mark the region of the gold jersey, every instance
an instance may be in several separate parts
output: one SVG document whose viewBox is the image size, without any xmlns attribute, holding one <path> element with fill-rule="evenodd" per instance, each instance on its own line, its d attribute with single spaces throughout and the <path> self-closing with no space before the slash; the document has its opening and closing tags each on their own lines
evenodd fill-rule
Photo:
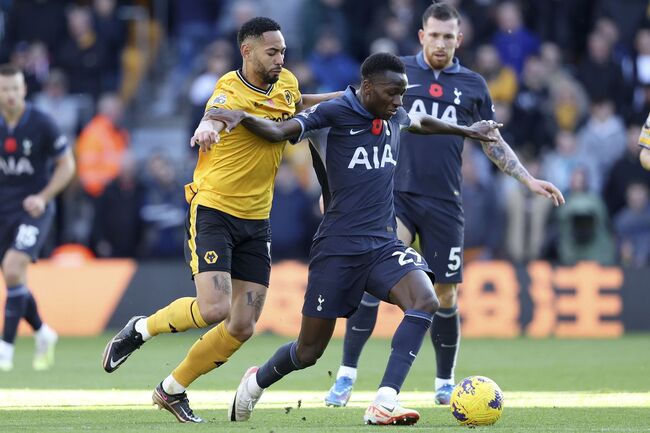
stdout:
<svg viewBox="0 0 650 433">
<path fill-rule="evenodd" d="M 240 125 L 229 133 L 221 132 L 220 140 L 207 152 L 200 152 L 194 174 L 192 183 L 185 186 L 186 198 L 194 204 L 214 208 L 239 218 L 256 220 L 269 218 L 272 202 L 275 177 L 287 142 L 272 143 L 255 135 Z M 210 99 L 206 105 L 206 111 L 214 107 L 235 110 L 243 110 L 253 115 L 279 122 L 292 118 L 296 110 L 296 105 L 301 99 L 297 79 L 289 70 L 283 69 L 277 81 L 266 90 L 257 87 L 248 82 L 240 71 L 231 71 L 220 78 Z"/>
<path fill-rule="evenodd" d="M 639 145 L 647 149 L 650 149 L 650 115 L 649 115 L 642 129 L 642 131 L 639 138 Z"/>
</svg>

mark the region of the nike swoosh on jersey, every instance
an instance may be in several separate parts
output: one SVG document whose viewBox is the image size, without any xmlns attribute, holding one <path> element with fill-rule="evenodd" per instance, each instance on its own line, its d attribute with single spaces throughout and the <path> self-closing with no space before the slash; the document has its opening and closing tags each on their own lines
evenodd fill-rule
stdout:
<svg viewBox="0 0 650 433">
<path fill-rule="evenodd" d="M 459 272 L 457 270 L 456 272 L 452 272 L 452 273 L 447 272 L 445 273 L 445 277 L 450 277 L 455 275 Z"/>
<path fill-rule="evenodd" d="M 410 84 L 405 87 L 408 89 L 421 86 L 421 84 Z"/>
<path fill-rule="evenodd" d="M 367 130 L 367 129 L 356 130 L 356 132 L 354 129 L 350 129 L 350 135 L 356 135 Z"/>
</svg>

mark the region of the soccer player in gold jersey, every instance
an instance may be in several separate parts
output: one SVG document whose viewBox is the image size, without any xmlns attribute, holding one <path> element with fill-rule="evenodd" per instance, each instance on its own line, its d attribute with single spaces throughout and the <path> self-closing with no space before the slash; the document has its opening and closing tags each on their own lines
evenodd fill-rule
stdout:
<svg viewBox="0 0 650 433">
<path fill-rule="evenodd" d="M 271 232 L 269 219 L 275 178 L 286 142 L 272 143 L 256 136 L 244 128 L 238 128 L 220 138 L 219 134 L 226 125 L 210 118 L 210 109 L 217 108 L 244 110 L 252 114 L 277 121 L 289 119 L 297 112 L 317 103 L 334 97 L 339 94 L 301 95 L 296 77 L 283 67 L 286 46 L 278 24 L 271 19 L 258 17 L 246 22 L 237 34 L 244 66 L 239 70 L 230 72 L 220 78 L 206 107 L 206 113 L 190 142 L 201 147 L 192 183 L 186 185 L 185 191 L 190 207 L 187 220 L 185 253 L 196 287 L 197 296 L 180 298 L 149 316 L 134 316 L 108 344 L 104 352 L 103 367 L 108 373 L 115 370 L 148 339 L 162 333 L 171 333 L 218 324 L 202 336 L 192 347 L 183 361 L 153 390 L 154 403 L 174 414 L 179 422 L 202 422 L 201 418 L 192 413 L 185 391 L 196 378 L 224 364 L 254 332 L 255 323 L 259 319 L 268 288 L 271 262 L 270 253 Z"/>
<path fill-rule="evenodd" d="M 647 170 L 650 170 L 650 115 L 649 115 L 642 129 L 641 134 L 639 138 L 639 145 L 641 148 L 640 154 L 639 156 L 641 165 Z"/>
</svg>

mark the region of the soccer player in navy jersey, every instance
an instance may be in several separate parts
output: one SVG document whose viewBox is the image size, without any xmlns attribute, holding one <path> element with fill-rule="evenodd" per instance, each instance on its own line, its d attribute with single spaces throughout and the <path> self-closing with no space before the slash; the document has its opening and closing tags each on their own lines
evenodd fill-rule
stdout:
<svg viewBox="0 0 650 433">
<path fill-rule="evenodd" d="M 3 334 L 0 343 L 0 371 L 10 371 L 13 367 L 14 343 L 19 322 L 23 317 L 34 330 L 36 347 L 32 368 L 43 371 L 52 365 L 57 334 L 40 319 L 36 301 L 27 286 L 26 275 L 28 263 L 36 260 L 54 217 L 54 204 L 52 200 L 71 180 L 75 167 L 73 156 L 66 139 L 60 132 L 50 117 L 25 102 L 26 88 L 23 72 L 11 65 L 0 65 L 0 248 L 1 268 L 7 291 L 7 297 L 5 305 Z"/>
<path fill-rule="evenodd" d="M 395 203 L 398 225 L 398 236 L 406 245 L 410 245 L 418 233 L 422 254 L 436 275 L 435 289 L 441 306 L 434 316 L 431 328 L 431 338 L 436 354 L 437 372 L 435 382 L 435 401 L 439 404 L 448 404 L 455 383 L 454 368 L 460 340 L 460 326 L 456 303 L 458 283 L 462 282 L 464 220 L 461 199 L 461 173 L 463 138 L 459 136 L 418 136 L 404 131 L 402 138 L 404 143 L 395 175 Z M 494 109 L 485 80 L 480 75 L 462 66 L 454 55 L 463 38 L 460 28 L 460 14 L 448 3 L 435 3 L 428 7 L 422 18 L 422 27 L 418 34 L 423 49 L 418 55 L 403 57 L 409 84 L 404 99 L 404 108 L 411 114 L 428 114 L 455 124 L 468 125 L 477 119 L 494 119 Z M 324 399 L 327 406 L 345 406 L 350 397 L 353 384 L 356 379 L 358 359 L 375 326 L 380 299 L 366 293 L 357 312 L 347 321 L 342 364 L 338 371 L 336 381 Z M 510 147 L 495 129 L 496 142 L 482 142 L 484 152 L 502 171 L 518 180 L 533 192 L 548 197 L 557 205 L 565 202 L 560 192 L 553 184 L 533 178 L 522 165 Z"/>
<path fill-rule="evenodd" d="M 260 368 L 252 367 L 245 373 L 229 411 L 231 421 L 247 421 L 263 390 L 293 371 L 314 365 L 327 347 L 338 317 L 349 317 L 356 309 L 365 290 L 378 298 L 397 305 L 404 311 L 404 317 L 393 338 L 391 355 L 375 399 L 364 415 L 365 422 L 372 424 L 414 424 L 419 418 L 417 411 L 400 407 L 397 396 L 439 305 L 432 285 L 433 277 L 424 258 L 396 238 L 397 229 L 393 203 L 393 177 L 399 150 L 400 130 L 404 128 L 419 134 L 445 133 L 490 140 L 487 133 L 497 125 L 493 122 L 482 122 L 470 127 L 450 124 L 425 114 L 408 115 L 402 107 L 402 98 L 408 84 L 403 63 L 395 56 L 381 52 L 366 59 L 361 68 L 362 80 L 360 91 L 349 86 L 342 97 L 319 104 L 287 121 L 278 123 L 239 112 L 241 123 L 252 132 L 272 142 L 290 139 L 296 142 L 308 137 L 316 171 L 323 192 L 325 213 L 314 239 L 310 254 L 309 275 L 302 313 L 303 317 L 298 339 L 283 346 Z M 227 122 L 229 131 L 237 122 Z M 228 121 L 222 117 L 215 120 Z"/>
</svg>

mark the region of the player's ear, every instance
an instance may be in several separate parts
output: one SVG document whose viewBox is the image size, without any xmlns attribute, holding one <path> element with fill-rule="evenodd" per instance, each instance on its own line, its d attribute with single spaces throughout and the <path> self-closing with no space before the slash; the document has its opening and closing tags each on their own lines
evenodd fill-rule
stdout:
<svg viewBox="0 0 650 433">
<path fill-rule="evenodd" d="M 456 48 L 459 48 L 464 38 L 464 34 L 461 32 L 458 33 Z"/>
<path fill-rule="evenodd" d="M 421 45 L 425 45 L 424 44 L 425 33 L 423 29 L 419 29 L 418 31 L 418 35 L 419 41 Z"/>
<path fill-rule="evenodd" d="M 361 83 L 361 87 L 360 89 L 363 94 L 367 96 L 371 93 L 373 88 L 373 84 L 371 80 L 367 78 L 364 78 Z"/>
<path fill-rule="evenodd" d="M 240 53 L 242 57 L 242 58 L 247 59 L 249 58 L 252 52 L 252 47 L 249 43 L 245 42 L 240 47 Z"/>
</svg>

